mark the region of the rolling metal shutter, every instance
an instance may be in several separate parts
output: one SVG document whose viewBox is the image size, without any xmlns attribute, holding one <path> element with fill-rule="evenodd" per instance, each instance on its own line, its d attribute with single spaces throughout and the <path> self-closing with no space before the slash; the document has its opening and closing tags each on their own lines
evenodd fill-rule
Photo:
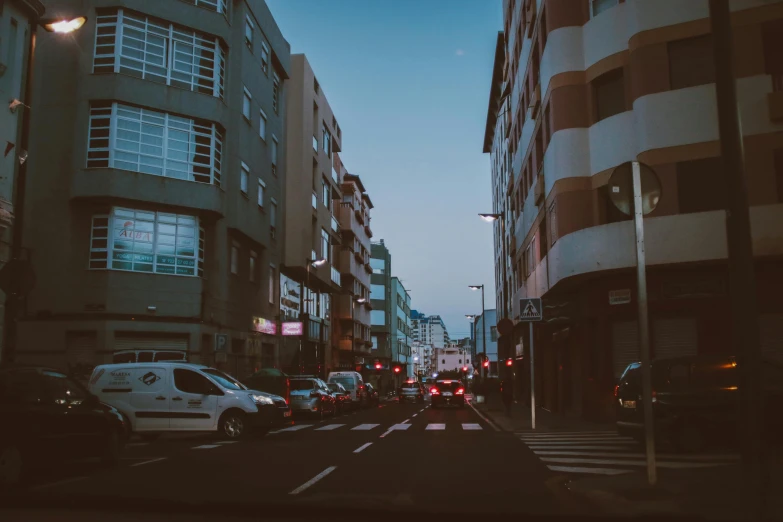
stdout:
<svg viewBox="0 0 783 522">
<path fill-rule="evenodd" d="M 188 335 L 174 336 L 156 336 L 152 334 L 149 336 L 132 335 L 117 333 L 115 337 L 114 351 L 127 350 L 152 350 L 159 351 L 163 350 L 172 351 L 188 351 Z"/>
<path fill-rule="evenodd" d="M 659 318 L 653 320 L 652 335 L 653 352 L 651 356 L 655 359 L 664 359 L 682 356 L 696 355 L 698 351 L 698 338 L 697 323 L 695 318 Z"/>
<path fill-rule="evenodd" d="M 638 330 L 637 321 L 632 321 L 612 322 L 612 337 L 613 365 L 614 377 L 619 378 L 627 366 L 632 363 L 640 360 L 638 345 Z"/>
<path fill-rule="evenodd" d="M 783 313 L 769 313 L 759 315 L 759 325 L 760 343 L 761 351 L 763 356 L 783 362 Z"/>
</svg>

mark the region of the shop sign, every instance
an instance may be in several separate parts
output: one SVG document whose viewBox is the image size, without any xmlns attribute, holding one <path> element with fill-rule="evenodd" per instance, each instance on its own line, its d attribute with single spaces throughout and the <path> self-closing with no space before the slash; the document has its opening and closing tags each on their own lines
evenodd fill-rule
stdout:
<svg viewBox="0 0 783 522">
<path fill-rule="evenodd" d="M 304 330 L 302 322 L 281 322 L 282 328 L 282 336 L 299 336 L 303 335 Z"/>
<path fill-rule="evenodd" d="M 621 290 L 613 290 L 609 292 L 609 305 L 616 305 L 627 304 L 631 302 L 631 289 L 623 289 Z"/>
<path fill-rule="evenodd" d="M 259 317 L 253 317 L 253 330 L 260 333 L 270 335 L 277 335 L 277 323 L 273 321 Z"/>
</svg>

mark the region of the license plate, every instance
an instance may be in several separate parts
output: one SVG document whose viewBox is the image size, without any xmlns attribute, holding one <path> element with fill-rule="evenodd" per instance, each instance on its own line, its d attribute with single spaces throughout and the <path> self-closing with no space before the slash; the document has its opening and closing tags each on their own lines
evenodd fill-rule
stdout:
<svg viewBox="0 0 783 522">
<path fill-rule="evenodd" d="M 285 412 L 284 413 L 284 417 L 291 417 L 292 413 L 290 410 Z"/>
<path fill-rule="evenodd" d="M 636 401 L 634 400 L 629 400 L 627 401 L 623 401 L 622 406 L 625 408 L 630 408 L 628 409 L 636 408 Z"/>
<path fill-rule="evenodd" d="M 452 392 L 444 392 L 443 395 L 445 397 L 451 397 L 453 395 Z"/>
</svg>

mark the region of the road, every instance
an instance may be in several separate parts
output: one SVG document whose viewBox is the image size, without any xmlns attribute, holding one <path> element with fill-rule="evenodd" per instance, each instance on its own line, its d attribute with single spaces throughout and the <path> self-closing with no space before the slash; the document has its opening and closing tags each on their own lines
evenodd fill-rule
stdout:
<svg viewBox="0 0 783 522">
<path fill-rule="evenodd" d="M 270 506 L 314 507 L 355 510 L 419 512 L 561 514 L 570 509 L 561 492 L 550 482 L 555 475 L 512 433 L 500 431 L 469 407 L 462 409 L 432 409 L 429 404 L 400 404 L 393 402 L 321 421 L 297 419 L 294 425 L 262 437 L 227 443 L 212 436 L 194 434 L 166 437 L 150 443 L 130 442 L 117 469 L 100 469 L 97 464 L 83 463 L 39 476 L 29 491 L 6 500 L 12 505 L 67 505 L 79 507 L 139 506 L 156 502 L 161 506 L 206 509 L 213 505 L 247 508 Z"/>
</svg>

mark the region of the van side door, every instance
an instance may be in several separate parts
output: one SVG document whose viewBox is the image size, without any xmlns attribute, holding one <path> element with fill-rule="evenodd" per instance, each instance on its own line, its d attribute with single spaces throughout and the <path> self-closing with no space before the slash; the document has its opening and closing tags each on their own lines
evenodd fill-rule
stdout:
<svg viewBox="0 0 783 522">
<path fill-rule="evenodd" d="M 218 387 L 203 375 L 193 370 L 182 368 L 174 368 L 173 372 L 174 380 L 174 387 L 171 402 L 171 426 L 173 430 L 207 431 L 215 429 L 217 425 L 217 408 L 219 396 L 215 394 Z"/>
<path fill-rule="evenodd" d="M 133 418 L 134 430 L 139 432 L 148 431 L 164 431 L 170 429 L 170 407 L 173 390 L 173 384 L 171 380 L 170 369 L 163 367 L 136 367 L 131 370 L 131 385 L 130 404 L 133 411 L 124 413 Z"/>
</svg>

